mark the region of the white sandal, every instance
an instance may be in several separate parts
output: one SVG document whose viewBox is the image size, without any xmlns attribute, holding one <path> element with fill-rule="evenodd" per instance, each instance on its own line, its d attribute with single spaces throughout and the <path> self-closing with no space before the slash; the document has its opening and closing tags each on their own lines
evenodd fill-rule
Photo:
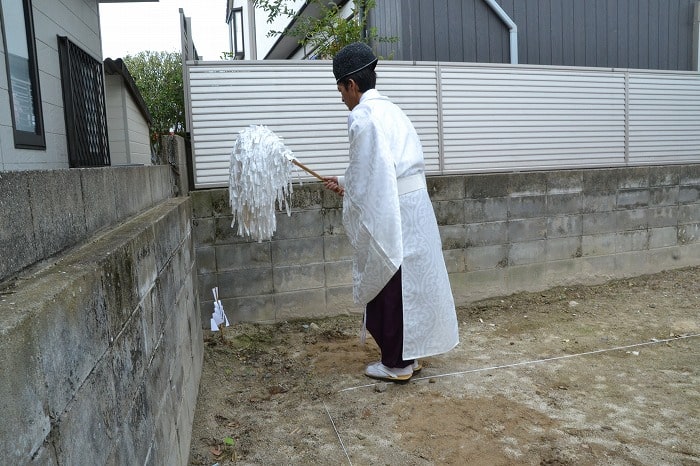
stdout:
<svg viewBox="0 0 700 466">
<path fill-rule="evenodd" d="M 390 368 L 384 365 L 380 362 L 375 362 L 368 365 L 365 370 L 365 375 L 371 378 L 385 381 L 398 382 L 405 382 L 409 380 L 413 374 L 413 367 L 410 365 L 404 368 Z"/>
<path fill-rule="evenodd" d="M 411 366 L 413 374 L 415 374 L 421 371 L 423 367 L 423 366 L 418 359 L 414 359 L 414 361 Z M 381 361 L 377 361 L 369 364 L 377 364 L 381 363 Z"/>
<path fill-rule="evenodd" d="M 423 367 L 421 363 L 420 363 L 418 359 L 415 359 L 411 367 L 412 367 L 412 369 L 413 373 L 417 373 L 421 371 Z"/>
</svg>

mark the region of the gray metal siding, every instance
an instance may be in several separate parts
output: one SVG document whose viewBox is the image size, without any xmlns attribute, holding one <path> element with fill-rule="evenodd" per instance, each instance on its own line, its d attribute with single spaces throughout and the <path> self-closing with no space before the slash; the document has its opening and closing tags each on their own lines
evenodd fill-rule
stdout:
<svg viewBox="0 0 700 466">
<path fill-rule="evenodd" d="M 649 69 L 690 70 L 692 65 L 692 22 L 694 5 L 698 0 L 497 0 L 518 27 L 519 63 L 524 64 Z M 399 36 L 400 44 L 377 44 L 379 53 L 387 57 L 393 49 L 395 60 L 500 63 L 509 63 L 509 44 L 508 29 L 483 0 L 408 0 L 400 2 L 393 0 L 378 0 L 376 9 L 372 13 L 371 24 L 377 27 L 380 35 Z"/>
<path fill-rule="evenodd" d="M 384 58 L 396 57 L 396 52 L 402 45 L 401 30 L 403 30 L 402 19 L 400 12 L 401 4 L 400 0 L 387 0 L 382 2 L 371 12 L 373 24 L 371 26 L 375 27 L 381 36 L 390 37 L 399 37 L 399 43 L 386 44 L 381 51 L 381 56 Z M 378 10 L 382 14 L 377 14 Z"/>
</svg>

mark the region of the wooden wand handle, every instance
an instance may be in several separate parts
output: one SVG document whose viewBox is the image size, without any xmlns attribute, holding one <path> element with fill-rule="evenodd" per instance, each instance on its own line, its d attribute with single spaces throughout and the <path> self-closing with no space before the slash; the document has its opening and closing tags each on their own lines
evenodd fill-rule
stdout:
<svg viewBox="0 0 700 466">
<path fill-rule="evenodd" d="M 310 169 L 296 159 L 291 159 L 292 163 L 318 179 L 324 182 L 324 178 L 320 175 L 314 171 Z"/>
</svg>

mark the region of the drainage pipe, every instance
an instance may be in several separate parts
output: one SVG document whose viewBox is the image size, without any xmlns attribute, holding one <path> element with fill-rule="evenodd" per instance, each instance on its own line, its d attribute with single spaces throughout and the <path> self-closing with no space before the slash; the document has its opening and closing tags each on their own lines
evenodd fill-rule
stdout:
<svg viewBox="0 0 700 466">
<path fill-rule="evenodd" d="M 495 0 L 484 0 L 487 4 L 499 17 L 504 24 L 509 28 L 510 34 L 510 64 L 518 64 L 518 48 L 517 27 L 514 21 L 512 20 Z"/>
</svg>

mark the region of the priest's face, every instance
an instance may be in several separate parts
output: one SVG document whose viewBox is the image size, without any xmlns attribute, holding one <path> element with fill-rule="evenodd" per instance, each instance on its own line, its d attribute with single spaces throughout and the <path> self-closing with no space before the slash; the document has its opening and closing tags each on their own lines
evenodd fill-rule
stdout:
<svg viewBox="0 0 700 466">
<path fill-rule="evenodd" d="M 337 87 L 341 95 L 342 100 L 346 105 L 351 112 L 355 106 L 359 104 L 360 99 L 362 95 L 357 85 L 354 80 L 349 80 L 345 85 L 338 83 Z"/>
</svg>

